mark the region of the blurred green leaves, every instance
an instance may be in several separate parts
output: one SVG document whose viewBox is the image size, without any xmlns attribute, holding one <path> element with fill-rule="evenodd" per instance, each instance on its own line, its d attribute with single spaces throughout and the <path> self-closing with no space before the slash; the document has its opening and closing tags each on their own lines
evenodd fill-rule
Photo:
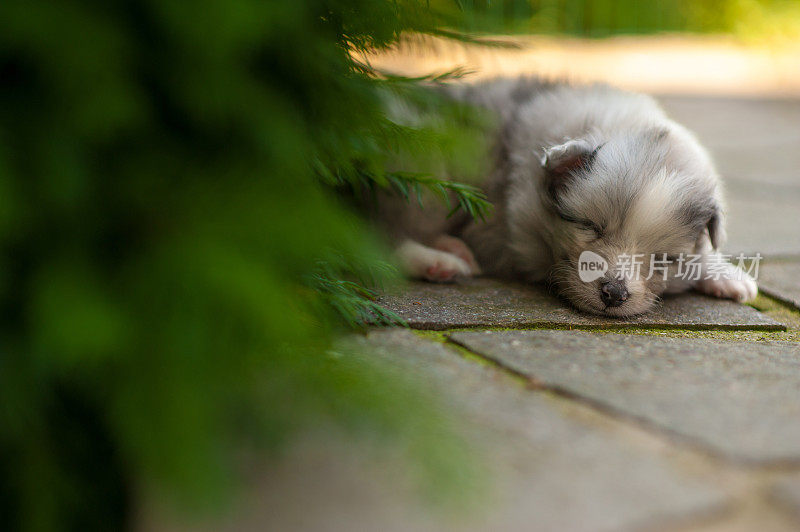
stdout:
<svg viewBox="0 0 800 532">
<path fill-rule="evenodd" d="M 447 14 L 463 13 L 461 29 L 493 33 L 536 33 L 598 38 L 624 34 L 678 33 L 687 32 L 732 34 L 752 44 L 793 44 L 800 36 L 800 5 L 793 0 L 528 0 L 431 0 L 431 4 Z"/>
<path fill-rule="evenodd" d="M 377 240 L 334 192 L 335 187 L 388 187 L 414 193 L 417 186 L 455 191 L 458 204 L 478 216 L 488 207 L 476 189 L 441 183 L 431 175 L 390 173 L 390 160 L 449 157 L 462 147 L 448 120 L 403 126 L 387 116 L 386 95 L 434 107 L 421 90 L 402 79 L 384 76 L 353 60 L 352 52 L 391 45 L 404 31 L 436 32 L 452 21 L 422 1 L 174 1 L 131 0 L 120 2 L 73 0 L 39 3 L 8 0 L 0 3 L 0 248 L 0 525 L 5 529 L 119 529 L 130 518 L 133 488 L 157 489 L 182 503 L 218 503 L 237 481 L 236 453 L 245 448 L 276 448 L 308 424 L 332 421 L 395 435 L 437 476 L 461 475 L 463 467 L 456 453 L 442 452 L 433 423 L 407 409 L 415 394 L 376 376 L 368 357 L 334 362 L 326 354 L 332 334 L 369 320 L 399 321 L 376 306 L 361 282 L 389 277 Z"/>
</svg>

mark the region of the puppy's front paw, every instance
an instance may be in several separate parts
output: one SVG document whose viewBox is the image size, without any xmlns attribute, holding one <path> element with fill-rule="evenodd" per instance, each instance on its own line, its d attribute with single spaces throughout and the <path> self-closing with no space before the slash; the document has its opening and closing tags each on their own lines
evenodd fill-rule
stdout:
<svg viewBox="0 0 800 532">
<path fill-rule="evenodd" d="M 454 255 L 463 260 L 469 266 L 471 275 L 478 275 L 482 272 L 472 252 L 466 244 L 461 239 L 447 235 L 441 235 L 433 243 L 434 248 Z"/>
<path fill-rule="evenodd" d="M 413 241 L 407 240 L 396 250 L 404 271 L 411 277 L 424 279 L 433 282 L 452 282 L 458 277 L 465 277 L 473 275 L 473 271 L 469 264 L 464 260 L 452 253 L 426 247 Z"/>
<path fill-rule="evenodd" d="M 472 271 L 469 265 L 462 259 L 450 253 L 442 252 L 431 265 L 426 268 L 423 276 L 426 280 L 434 282 L 448 282 L 452 281 L 459 276 L 467 276 L 471 275 Z"/>
<path fill-rule="evenodd" d="M 700 281 L 697 286 L 697 289 L 704 293 L 720 298 L 731 299 L 740 302 L 745 302 L 753 300 L 757 296 L 758 290 L 756 282 L 748 276 L 740 279 L 705 279 Z"/>
</svg>

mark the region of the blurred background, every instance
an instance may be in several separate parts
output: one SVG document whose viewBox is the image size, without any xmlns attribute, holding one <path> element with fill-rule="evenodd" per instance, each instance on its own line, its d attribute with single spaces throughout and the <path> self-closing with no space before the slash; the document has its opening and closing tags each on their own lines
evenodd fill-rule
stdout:
<svg viewBox="0 0 800 532">
<path fill-rule="evenodd" d="M 439 180 L 424 170 L 433 158 L 466 158 L 480 139 L 465 133 L 479 121 L 464 109 L 450 108 L 418 83 L 529 74 L 614 84 L 655 94 L 675 117 L 695 130 L 714 153 L 729 182 L 731 251 L 790 254 L 797 245 L 800 149 L 800 2 L 771 0 L 611 0 L 487 1 L 447 0 L 147 1 L 62 0 L 44 3 L 4 0 L 0 5 L 0 382 L 0 528 L 6 530 L 205 529 L 343 529 L 358 515 L 367 530 L 393 521 L 398 529 L 434 527 L 428 520 L 481 498 L 490 481 L 462 428 L 438 408 L 437 394 L 387 368 L 365 347 L 339 348 L 339 337 L 373 324 L 397 324 L 400 320 L 376 304 L 376 289 L 396 277 L 385 243 L 363 222 L 350 201 L 380 190 L 411 197 L 430 190 L 477 217 L 490 211 L 479 190 Z M 386 94 L 446 117 L 414 128 L 395 123 L 384 113 Z M 414 172 L 392 169 L 398 155 L 413 161 Z"/>
</svg>

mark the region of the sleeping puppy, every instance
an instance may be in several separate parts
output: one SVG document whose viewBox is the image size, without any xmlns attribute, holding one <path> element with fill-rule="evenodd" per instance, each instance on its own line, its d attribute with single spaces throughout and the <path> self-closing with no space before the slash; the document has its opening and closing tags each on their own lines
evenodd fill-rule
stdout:
<svg viewBox="0 0 800 532">
<path fill-rule="evenodd" d="M 549 281 L 562 296 L 583 312 L 622 317 L 647 312 L 663 294 L 693 289 L 718 297 L 748 302 L 758 294 L 753 278 L 722 259 L 717 251 L 724 241 L 723 203 L 719 178 L 708 155 L 691 133 L 666 117 L 653 99 L 602 85 L 580 86 L 526 79 L 492 81 L 474 85 L 452 85 L 444 89 L 452 98 L 485 108 L 497 117 L 497 127 L 487 133 L 494 147 L 493 164 L 482 186 L 496 208 L 486 224 L 466 220 L 432 220 L 410 212 L 390 214 L 400 262 L 409 276 L 441 282 L 479 273 L 534 282 Z M 588 280 L 581 270 L 587 255 L 603 267 Z M 694 267 L 688 276 L 688 264 Z"/>
</svg>

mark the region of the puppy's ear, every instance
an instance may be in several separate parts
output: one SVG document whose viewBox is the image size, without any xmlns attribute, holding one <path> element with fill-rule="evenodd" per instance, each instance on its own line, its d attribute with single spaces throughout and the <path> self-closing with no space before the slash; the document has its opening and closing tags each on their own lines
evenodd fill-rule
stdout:
<svg viewBox="0 0 800 532">
<path fill-rule="evenodd" d="M 699 232 L 696 243 L 696 250 L 700 252 L 717 251 L 724 245 L 726 235 L 724 229 L 724 216 L 722 207 L 718 198 L 708 198 L 693 205 L 687 207 L 682 214 L 682 219 Z"/>
<path fill-rule="evenodd" d="M 564 176 L 576 169 L 589 165 L 596 152 L 593 146 L 587 141 L 583 139 L 573 139 L 565 143 L 544 148 L 544 153 L 541 163 L 548 174 L 555 176 Z"/>
<path fill-rule="evenodd" d="M 724 229 L 723 216 L 719 206 L 715 204 L 715 210 L 711 217 L 707 223 L 706 226 L 712 246 L 717 251 L 724 243 L 726 237 Z"/>
<path fill-rule="evenodd" d="M 590 167 L 599 147 L 595 148 L 587 141 L 583 139 L 573 139 L 562 144 L 544 148 L 544 154 L 541 160 L 541 164 L 545 171 L 545 182 L 549 194 L 554 201 L 558 200 L 559 193 L 566 188 L 570 181 L 574 170 Z"/>
</svg>

